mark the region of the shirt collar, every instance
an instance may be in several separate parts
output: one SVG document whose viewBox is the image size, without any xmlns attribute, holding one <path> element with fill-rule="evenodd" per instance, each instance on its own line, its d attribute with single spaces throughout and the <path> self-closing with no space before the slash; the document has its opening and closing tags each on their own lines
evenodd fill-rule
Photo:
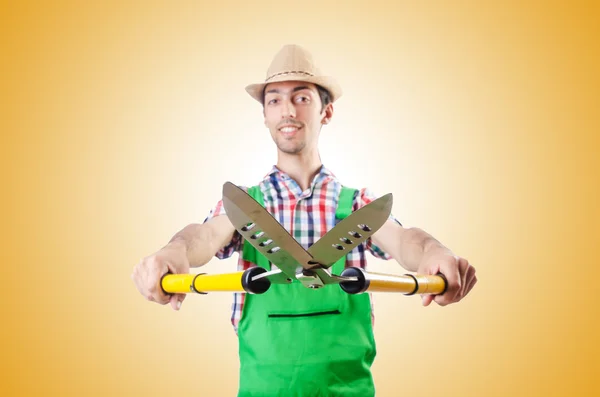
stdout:
<svg viewBox="0 0 600 397">
<path fill-rule="evenodd" d="M 270 171 L 265 175 L 265 179 L 269 178 L 270 176 L 275 175 L 278 179 L 283 180 L 287 180 L 291 179 L 288 174 L 281 170 L 274 164 Z M 322 165 L 318 173 L 313 180 L 316 181 L 328 176 L 333 177 L 331 178 L 336 178 L 332 171 L 323 165 Z"/>
</svg>

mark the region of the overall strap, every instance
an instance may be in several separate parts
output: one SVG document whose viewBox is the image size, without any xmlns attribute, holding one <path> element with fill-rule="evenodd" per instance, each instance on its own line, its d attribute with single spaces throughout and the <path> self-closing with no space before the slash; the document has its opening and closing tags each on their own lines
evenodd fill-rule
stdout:
<svg viewBox="0 0 600 397">
<path fill-rule="evenodd" d="M 344 219 L 352 213 L 353 203 L 355 195 L 358 191 L 354 189 L 342 186 L 336 211 L 336 219 L 339 220 Z"/>
</svg>

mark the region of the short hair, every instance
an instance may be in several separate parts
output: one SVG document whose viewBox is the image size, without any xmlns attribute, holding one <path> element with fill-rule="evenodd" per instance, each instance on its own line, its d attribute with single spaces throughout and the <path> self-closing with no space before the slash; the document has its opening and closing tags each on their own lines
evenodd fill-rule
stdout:
<svg viewBox="0 0 600 397">
<path fill-rule="evenodd" d="M 332 102 L 331 97 L 331 95 L 329 91 L 320 85 L 314 84 L 316 87 L 322 104 L 321 113 L 325 107 L 330 103 Z M 265 93 L 266 85 L 263 89 L 261 100 L 262 105 L 264 106 Z"/>
<path fill-rule="evenodd" d="M 332 101 L 330 92 L 326 89 L 319 85 L 316 85 L 317 90 L 319 94 L 322 104 L 321 112 L 329 103 L 333 102 Z"/>
</svg>

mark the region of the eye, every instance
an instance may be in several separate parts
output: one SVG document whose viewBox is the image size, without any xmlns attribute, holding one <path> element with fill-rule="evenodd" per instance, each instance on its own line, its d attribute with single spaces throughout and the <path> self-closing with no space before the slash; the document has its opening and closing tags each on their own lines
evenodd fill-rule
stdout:
<svg viewBox="0 0 600 397">
<path fill-rule="evenodd" d="M 272 105 L 276 104 L 278 101 L 278 99 L 274 98 L 272 99 L 267 102 L 267 104 Z"/>
<path fill-rule="evenodd" d="M 310 100 L 311 99 L 307 96 L 303 95 L 300 95 L 296 97 L 295 100 L 297 103 L 308 103 Z"/>
</svg>

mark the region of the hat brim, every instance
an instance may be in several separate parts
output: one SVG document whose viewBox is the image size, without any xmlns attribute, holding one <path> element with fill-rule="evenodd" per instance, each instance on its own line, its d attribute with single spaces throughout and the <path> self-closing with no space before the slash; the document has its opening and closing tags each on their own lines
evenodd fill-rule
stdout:
<svg viewBox="0 0 600 397">
<path fill-rule="evenodd" d="M 343 94 L 340 86 L 332 77 L 326 76 L 310 76 L 290 73 L 288 74 L 275 77 L 266 82 L 248 85 L 245 89 L 253 98 L 263 104 L 263 92 L 265 87 L 269 84 L 277 82 L 292 81 L 299 81 L 311 83 L 318 85 L 328 90 L 331 95 L 332 102 L 334 102 Z"/>
</svg>

